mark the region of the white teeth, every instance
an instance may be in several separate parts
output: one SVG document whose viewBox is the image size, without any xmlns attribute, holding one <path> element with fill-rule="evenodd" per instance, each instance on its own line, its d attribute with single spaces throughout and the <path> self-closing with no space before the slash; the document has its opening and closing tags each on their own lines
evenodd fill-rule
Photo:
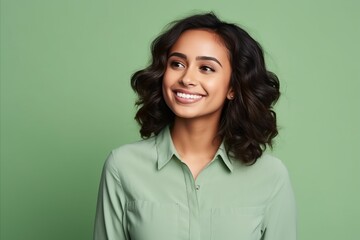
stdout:
<svg viewBox="0 0 360 240">
<path fill-rule="evenodd" d="M 203 96 L 199 95 L 187 94 L 185 93 L 177 92 L 177 94 L 176 92 L 177 96 L 185 99 L 199 99 Z"/>
</svg>

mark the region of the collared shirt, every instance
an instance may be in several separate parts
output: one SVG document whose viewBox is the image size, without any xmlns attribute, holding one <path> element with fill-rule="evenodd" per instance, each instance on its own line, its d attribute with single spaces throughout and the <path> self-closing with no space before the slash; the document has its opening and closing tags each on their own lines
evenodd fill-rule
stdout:
<svg viewBox="0 0 360 240">
<path fill-rule="evenodd" d="M 199 174 L 195 181 L 187 165 L 182 161 L 173 144 L 168 126 L 155 137 L 120 147 L 112 151 L 104 165 L 99 191 L 94 233 L 94 240 L 233 240 L 296 240 L 296 216 L 294 196 L 287 171 L 281 161 L 269 155 L 263 155 L 254 165 L 246 166 L 239 161 L 228 156 L 223 144 L 219 148 L 213 159 Z"/>
</svg>

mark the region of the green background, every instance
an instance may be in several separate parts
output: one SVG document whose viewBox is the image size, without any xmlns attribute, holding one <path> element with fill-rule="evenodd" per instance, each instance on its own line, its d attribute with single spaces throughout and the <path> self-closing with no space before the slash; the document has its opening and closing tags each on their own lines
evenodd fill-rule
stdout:
<svg viewBox="0 0 360 240">
<path fill-rule="evenodd" d="M 360 109 L 359 104 L 360 70 L 360 1 L 213 1 L 137 1 L 105 0 L 1 0 L 1 239 L 8 240 L 37 239 L 91 239 L 97 192 L 102 165 L 110 150 L 124 143 L 139 140 L 138 127 L 133 119 L 135 111 L 134 103 L 135 97 L 129 85 L 130 74 L 148 63 L 150 43 L 169 21 L 200 11 L 214 10 L 222 19 L 238 23 L 250 32 L 264 47 L 269 68 L 278 74 L 282 84 L 282 97 L 277 107 L 279 122 L 281 129 L 273 154 L 281 158 L 289 169 L 296 195 L 299 217 L 299 239 L 359 240 L 360 192 Z"/>
</svg>

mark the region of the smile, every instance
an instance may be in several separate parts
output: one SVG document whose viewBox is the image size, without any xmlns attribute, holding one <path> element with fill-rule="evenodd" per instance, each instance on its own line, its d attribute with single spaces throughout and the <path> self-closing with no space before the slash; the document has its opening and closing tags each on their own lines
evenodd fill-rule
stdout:
<svg viewBox="0 0 360 240">
<path fill-rule="evenodd" d="M 180 92 L 176 92 L 176 94 L 179 98 L 188 99 L 199 99 L 203 97 L 201 95 L 191 94 L 184 93 Z"/>
</svg>

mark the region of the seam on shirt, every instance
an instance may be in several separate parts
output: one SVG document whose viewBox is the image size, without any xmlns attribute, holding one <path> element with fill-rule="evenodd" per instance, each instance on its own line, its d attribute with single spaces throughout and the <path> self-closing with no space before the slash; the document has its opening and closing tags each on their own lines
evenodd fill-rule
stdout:
<svg viewBox="0 0 360 240">
<path fill-rule="evenodd" d="M 126 217 L 126 213 L 127 207 L 126 207 L 128 200 L 125 193 L 124 194 L 124 189 L 121 183 L 120 176 L 120 175 L 117 169 L 112 165 L 114 164 L 109 162 L 111 161 L 115 161 L 114 150 L 112 150 L 110 154 L 109 159 L 106 164 L 109 171 L 110 171 L 113 173 L 116 180 L 116 181 L 121 189 L 122 192 L 124 197 L 125 201 L 123 204 L 120 198 L 119 200 L 122 206 L 123 215 L 121 219 L 122 221 L 122 228 L 124 232 L 124 237 L 125 235 L 126 240 L 130 240 L 128 234 L 126 227 L 127 221 Z"/>
<path fill-rule="evenodd" d="M 264 229 L 265 230 L 266 230 L 268 223 L 268 214 L 273 205 L 276 198 L 281 191 L 285 188 L 286 182 L 286 178 L 288 178 L 289 177 L 287 171 L 286 174 L 280 176 L 278 181 L 277 183 L 281 181 L 281 183 L 280 187 L 276 188 L 270 196 L 268 201 L 269 201 L 265 210 Z"/>
</svg>

